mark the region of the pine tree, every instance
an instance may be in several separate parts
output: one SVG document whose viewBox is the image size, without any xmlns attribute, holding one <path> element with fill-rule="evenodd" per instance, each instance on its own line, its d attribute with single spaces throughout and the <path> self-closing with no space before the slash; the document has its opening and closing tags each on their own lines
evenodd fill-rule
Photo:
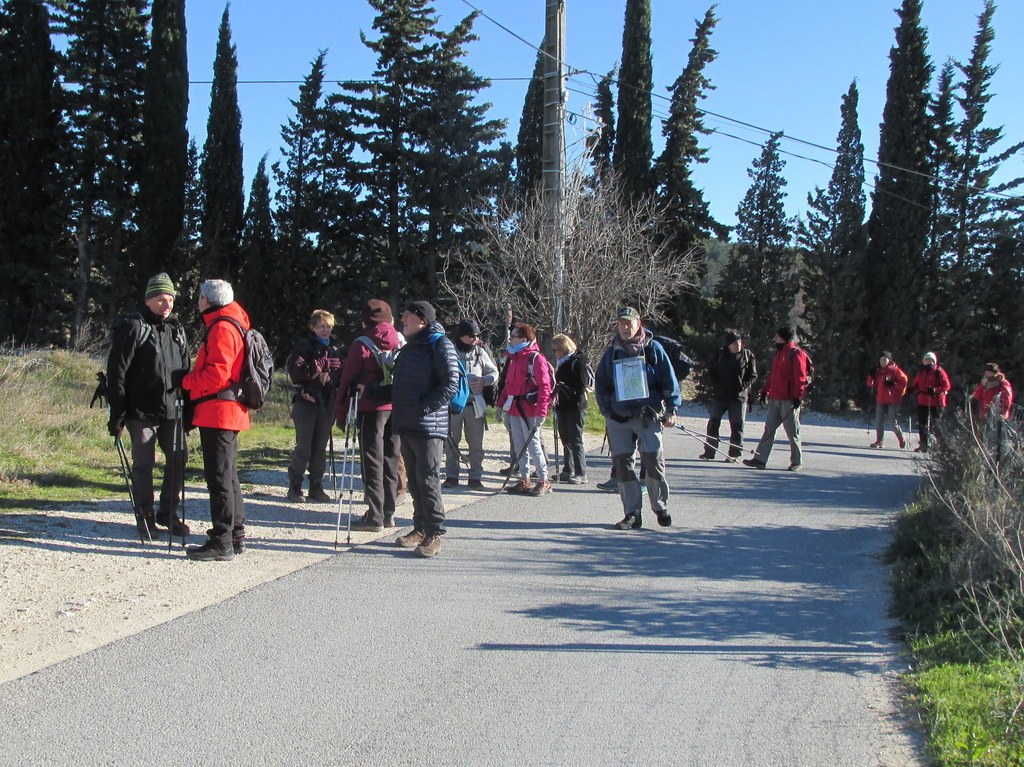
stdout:
<svg viewBox="0 0 1024 767">
<path fill-rule="evenodd" d="M 142 129 L 143 74 L 146 51 L 147 0 L 64 0 L 54 16 L 58 32 L 68 38 L 62 69 L 65 82 L 75 85 L 66 90 L 73 156 L 71 167 L 71 215 L 76 253 L 72 342 L 83 330 L 96 303 L 105 308 L 106 321 L 126 305 L 135 303 L 147 276 L 134 273 L 127 258 L 133 244 L 135 202 L 142 159 L 138 139 Z"/>
<path fill-rule="evenodd" d="M 169 270 L 176 260 L 175 252 L 184 222 L 185 191 L 189 138 L 186 126 L 188 106 L 188 78 L 184 0 L 153 0 L 151 45 L 145 75 L 145 96 L 143 104 L 142 140 L 145 156 L 140 180 L 138 205 L 140 233 L 136 261 L 140 273 L 149 274 Z"/>
<path fill-rule="evenodd" d="M 64 231 L 65 197 L 61 184 L 60 167 L 66 147 L 56 74 L 57 56 L 51 44 L 48 10 L 41 0 L 9 0 L 0 11 L 0 200 L 0 340 L 7 342 L 58 342 L 61 329 L 52 317 L 66 308 L 59 304 L 66 288 L 58 255 L 66 251 Z"/>
<path fill-rule="evenodd" d="M 900 24 L 896 29 L 896 43 L 890 52 L 890 72 L 879 142 L 879 173 L 872 198 L 872 208 L 868 223 L 869 242 L 866 253 L 865 273 L 867 278 L 866 302 L 868 319 L 864 327 L 867 350 L 874 353 L 881 349 L 892 350 L 898 359 L 913 359 L 920 355 L 932 321 L 925 313 L 925 287 L 928 282 L 926 252 L 932 205 L 930 146 L 932 128 L 929 112 L 929 88 L 932 66 L 926 50 L 927 34 L 921 23 L 921 0 L 904 0 L 899 10 Z"/>
<path fill-rule="evenodd" d="M 252 182 L 245 220 L 241 250 L 242 255 L 237 292 L 254 325 L 261 328 L 272 348 L 280 348 L 289 338 L 289 334 L 277 334 L 271 331 L 284 303 L 281 299 L 280 289 L 283 283 L 281 272 L 282 264 L 278 258 L 274 224 L 271 209 L 270 181 L 267 171 L 267 157 L 261 158 Z M 294 333 L 294 323 L 289 330 Z"/>
<path fill-rule="evenodd" d="M 599 178 L 605 177 L 613 167 L 613 158 L 616 141 L 615 116 L 615 106 L 612 85 L 615 75 L 615 69 L 603 76 L 597 85 L 594 114 L 599 126 L 587 136 L 587 146 L 591 156 L 595 174 Z"/>
<path fill-rule="evenodd" d="M 654 192 L 651 166 L 653 157 L 651 95 L 653 88 L 651 45 L 651 13 L 650 0 L 627 0 L 626 4 L 622 51 L 622 63 L 619 79 L 617 136 L 614 151 L 614 166 L 623 190 L 629 199 L 636 200 L 650 196 Z"/>
<path fill-rule="evenodd" d="M 244 215 L 244 193 L 241 121 L 237 92 L 237 61 L 236 48 L 232 42 L 228 8 L 224 7 L 215 56 L 211 101 L 206 138 L 200 168 L 200 176 L 203 192 L 203 208 L 201 231 L 203 269 L 208 276 L 234 280 L 239 268 L 239 251 Z"/>
<path fill-rule="evenodd" d="M 752 183 L 737 210 L 737 241 L 717 294 L 724 307 L 730 307 L 735 325 L 758 338 L 771 335 L 774 329 L 789 322 L 796 298 L 796 259 L 790 245 L 792 227 L 784 212 L 785 182 L 782 172 L 785 164 L 779 153 L 780 133 L 775 133 L 767 141 L 760 156 L 747 171 Z"/>
<path fill-rule="evenodd" d="M 662 128 L 666 146 L 655 167 L 660 200 L 665 209 L 666 231 L 672 239 L 673 249 L 679 253 L 687 253 L 699 240 L 713 237 L 725 238 L 728 230 L 713 218 L 700 190 L 694 186 L 692 178 L 694 166 L 707 162 L 707 150 L 698 145 L 700 137 L 711 133 L 704 126 L 699 103 L 714 86 L 704 73 L 705 68 L 717 58 L 717 52 L 710 45 L 710 37 L 717 23 L 713 5 L 697 24 L 686 67 L 669 90 L 672 94 L 670 113 Z"/>
<path fill-rule="evenodd" d="M 543 141 L 544 65 L 543 44 L 538 51 L 532 76 L 528 85 L 518 130 L 517 143 L 515 149 L 515 173 L 514 196 L 521 202 L 530 198 L 541 184 L 543 167 L 542 150 Z"/>
<path fill-rule="evenodd" d="M 807 219 L 799 224 L 797 234 L 799 244 L 805 249 L 802 282 L 807 343 L 816 349 L 816 367 L 819 372 L 815 390 L 816 404 L 844 409 L 857 397 L 865 357 L 860 330 L 863 324 L 865 227 L 864 150 L 858 119 L 859 92 L 854 81 L 842 99 L 841 126 L 837 140 L 837 159 L 827 189 L 816 188 L 808 197 Z"/>
</svg>

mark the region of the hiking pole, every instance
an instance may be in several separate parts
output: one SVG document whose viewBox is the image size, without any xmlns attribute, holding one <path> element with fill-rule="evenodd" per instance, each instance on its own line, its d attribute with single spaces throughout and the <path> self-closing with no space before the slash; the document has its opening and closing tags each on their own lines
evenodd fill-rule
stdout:
<svg viewBox="0 0 1024 767">
<path fill-rule="evenodd" d="M 333 437 L 333 422 L 329 438 L 329 450 L 330 468 L 333 487 L 336 498 L 338 497 L 338 487 L 336 470 L 334 444 Z"/>
<path fill-rule="evenodd" d="M 515 466 L 518 467 L 530 444 L 539 427 L 541 426 L 542 422 L 540 419 L 530 432 L 522 448 L 519 452 L 514 461 Z M 498 492 L 504 491 L 512 475 L 511 472 L 505 479 Z"/>
<path fill-rule="evenodd" d="M 728 452 L 716 446 L 714 446 L 701 435 L 687 428 L 685 425 L 677 423 L 674 427 L 680 430 L 685 434 L 695 439 L 709 449 L 726 457 L 731 458 Z M 741 451 L 752 454 L 756 454 L 755 450 L 741 448 Z"/>
<path fill-rule="evenodd" d="M 114 438 L 127 488 L 129 499 L 132 505 L 136 523 L 137 530 L 139 534 L 141 543 L 152 542 L 152 538 L 147 524 L 137 503 L 130 475 L 130 467 L 126 451 L 120 436 L 119 435 Z"/>
<path fill-rule="evenodd" d="M 181 506 L 182 522 L 184 527 L 185 519 L 184 460 L 182 453 L 184 449 L 183 418 L 183 400 L 180 390 L 175 393 L 175 400 L 173 412 L 174 419 L 171 456 L 170 460 L 175 500 L 181 498 Z M 177 514 L 176 510 L 172 507 L 170 511 L 172 519 L 168 520 L 169 531 L 168 552 L 172 551 L 174 520 Z M 181 541 L 183 548 L 185 545 L 185 535 L 182 531 Z"/>
<path fill-rule="evenodd" d="M 353 440 L 349 463 L 350 471 L 348 505 L 347 538 L 347 545 L 351 544 L 352 513 L 354 498 L 354 471 L 355 455 L 357 444 Z M 353 432 L 356 431 L 356 423 L 358 416 L 358 404 L 360 396 L 358 389 L 351 406 L 352 414 L 351 420 L 353 424 Z"/>
<path fill-rule="evenodd" d="M 560 473 L 560 460 L 559 437 L 559 433 L 557 421 L 557 413 L 553 418 L 554 445 L 555 463 L 555 477 L 557 478 Z"/>
<path fill-rule="evenodd" d="M 343 449 L 342 474 L 342 480 L 341 489 L 337 496 L 338 504 L 338 510 L 336 526 L 336 534 L 334 546 L 337 550 L 339 541 L 341 520 L 344 509 L 344 503 L 343 501 L 346 477 L 350 474 L 348 465 L 349 463 L 349 453 L 353 419 L 354 419 L 353 410 L 354 398 L 350 398 L 345 425 L 345 439 Z"/>
</svg>

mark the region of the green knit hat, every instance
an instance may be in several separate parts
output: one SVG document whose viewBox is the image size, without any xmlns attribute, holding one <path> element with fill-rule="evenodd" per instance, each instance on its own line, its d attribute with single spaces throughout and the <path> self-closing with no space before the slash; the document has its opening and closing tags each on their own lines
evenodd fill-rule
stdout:
<svg viewBox="0 0 1024 767">
<path fill-rule="evenodd" d="M 170 294 L 173 298 L 177 296 L 174 284 L 167 273 L 160 273 L 149 279 L 146 288 L 145 297 L 147 300 L 155 295 L 164 294 Z"/>
</svg>

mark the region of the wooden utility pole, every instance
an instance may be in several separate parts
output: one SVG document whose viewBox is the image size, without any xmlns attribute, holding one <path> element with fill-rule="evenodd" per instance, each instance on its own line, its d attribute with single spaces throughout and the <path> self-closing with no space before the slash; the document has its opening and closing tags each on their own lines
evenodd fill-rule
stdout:
<svg viewBox="0 0 1024 767">
<path fill-rule="evenodd" d="M 560 332 L 564 327 L 563 305 L 564 255 L 562 248 L 562 202 L 565 168 L 564 127 L 565 105 L 565 0 L 546 0 L 545 34 L 543 50 L 545 63 L 544 70 L 544 99 L 542 165 L 542 187 L 549 217 L 550 239 L 555 245 L 555 332 Z"/>
</svg>

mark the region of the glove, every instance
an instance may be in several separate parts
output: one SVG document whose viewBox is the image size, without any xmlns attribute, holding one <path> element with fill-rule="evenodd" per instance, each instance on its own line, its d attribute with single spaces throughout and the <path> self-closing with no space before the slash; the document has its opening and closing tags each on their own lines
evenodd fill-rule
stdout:
<svg viewBox="0 0 1024 767">
<path fill-rule="evenodd" d="M 170 377 L 170 381 L 172 389 L 181 389 L 182 385 L 183 379 L 188 372 L 186 369 L 179 369 L 171 372 Z"/>
<path fill-rule="evenodd" d="M 326 357 L 327 365 L 327 369 L 332 371 L 341 368 L 341 362 L 340 358 L 334 357 Z"/>
<path fill-rule="evenodd" d="M 757 400 L 758 404 L 764 406 L 767 402 L 767 395 L 766 391 L 763 391 L 758 394 Z"/>
<path fill-rule="evenodd" d="M 890 387 L 894 386 L 895 381 L 894 379 L 890 377 L 886 377 L 884 380 L 884 384 L 888 387 Z"/>
<path fill-rule="evenodd" d="M 928 387 L 925 392 L 929 395 L 935 395 L 936 391 L 934 387 Z"/>
<path fill-rule="evenodd" d="M 798 409 L 801 407 L 802 401 L 800 398 L 794 398 L 793 397 L 792 402 L 794 409 Z"/>
<path fill-rule="evenodd" d="M 123 431 L 125 424 L 125 420 L 121 417 L 111 417 L 108 422 L 108 431 L 110 435 L 116 438 L 120 437 Z"/>
</svg>

